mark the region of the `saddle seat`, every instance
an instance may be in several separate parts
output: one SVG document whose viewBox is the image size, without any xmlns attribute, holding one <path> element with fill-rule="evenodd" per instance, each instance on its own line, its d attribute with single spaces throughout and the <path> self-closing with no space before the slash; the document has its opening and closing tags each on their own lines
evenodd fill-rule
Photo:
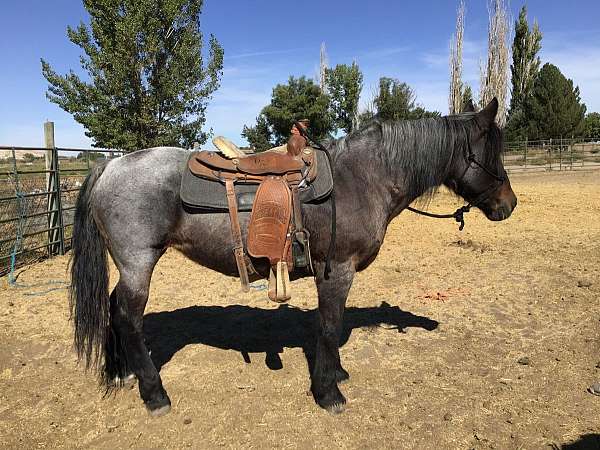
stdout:
<svg viewBox="0 0 600 450">
<path fill-rule="evenodd" d="M 305 138 L 298 134 L 293 134 L 287 144 L 258 154 L 245 154 L 232 143 L 222 137 L 216 137 L 213 142 L 220 152 L 208 151 L 194 152 L 188 161 L 188 168 L 195 176 L 225 184 L 234 247 L 233 250 L 243 290 L 249 292 L 249 271 L 253 276 L 257 274 L 248 255 L 257 258 L 268 258 L 270 266 L 268 298 L 279 303 L 291 299 L 289 273 L 296 267 L 302 267 L 312 272 L 308 231 L 304 229 L 298 190 L 299 186 L 309 183 L 317 177 L 317 160 L 314 149 L 307 147 Z M 245 252 L 238 216 L 238 208 L 235 184 L 253 184 L 259 185 L 252 205 Z"/>
<path fill-rule="evenodd" d="M 209 152 L 201 152 L 200 161 L 217 169 L 232 171 L 256 175 L 275 174 L 279 175 L 291 172 L 297 172 L 313 163 L 313 149 L 305 148 L 306 142 L 303 137 L 293 134 L 289 141 L 286 145 L 275 147 L 261 153 L 249 154 L 244 153 L 234 144 L 225 138 L 220 136 L 213 139 L 213 143 L 221 153 Z"/>
</svg>

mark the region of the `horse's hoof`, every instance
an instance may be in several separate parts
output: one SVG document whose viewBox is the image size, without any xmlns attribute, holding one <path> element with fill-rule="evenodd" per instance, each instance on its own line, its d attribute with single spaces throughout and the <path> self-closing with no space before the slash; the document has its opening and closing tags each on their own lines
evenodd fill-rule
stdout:
<svg viewBox="0 0 600 450">
<path fill-rule="evenodd" d="M 593 384 L 588 388 L 588 392 L 594 395 L 599 396 L 600 396 L 600 382 L 597 382 Z"/>
<path fill-rule="evenodd" d="M 313 394 L 318 405 L 327 411 L 332 414 L 337 414 L 341 413 L 344 409 L 346 402 L 346 400 L 336 385 L 326 393 L 318 396 L 313 389 Z"/>
<path fill-rule="evenodd" d="M 345 403 L 335 403 L 331 405 L 327 407 L 326 406 L 326 411 L 333 415 L 337 415 L 342 413 L 344 411 L 345 407 Z"/>
<path fill-rule="evenodd" d="M 149 415 L 153 417 L 159 417 L 165 415 L 170 412 L 171 408 L 171 404 L 167 404 L 162 406 L 155 409 L 146 408 L 148 409 L 148 411 Z"/>
</svg>

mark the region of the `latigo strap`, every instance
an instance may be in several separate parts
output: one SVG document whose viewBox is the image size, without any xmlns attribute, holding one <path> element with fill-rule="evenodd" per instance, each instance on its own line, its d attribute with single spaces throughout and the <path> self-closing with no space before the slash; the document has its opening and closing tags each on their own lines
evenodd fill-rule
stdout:
<svg viewBox="0 0 600 450">
<path fill-rule="evenodd" d="M 242 237 L 238 217 L 238 213 L 237 202 L 233 180 L 226 180 L 225 183 L 229 208 L 230 219 L 232 236 L 234 240 L 234 247 L 233 249 L 239 274 L 243 292 L 248 292 L 250 290 L 249 283 L 248 271 L 245 259 Z"/>
</svg>

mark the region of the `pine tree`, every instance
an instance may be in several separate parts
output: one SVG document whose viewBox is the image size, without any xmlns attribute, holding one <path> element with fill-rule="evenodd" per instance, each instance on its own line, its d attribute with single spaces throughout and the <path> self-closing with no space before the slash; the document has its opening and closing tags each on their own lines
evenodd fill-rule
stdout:
<svg viewBox="0 0 600 450">
<path fill-rule="evenodd" d="M 46 61 L 42 60 L 42 72 L 49 84 L 47 98 L 69 113 L 86 128 L 86 135 L 92 138 L 94 146 L 122 149 L 128 151 L 159 145 L 191 146 L 194 141 L 204 143 L 208 136 L 203 130 L 207 101 L 219 86 L 223 62 L 223 49 L 214 36 L 210 37 L 208 62 L 203 56 L 203 38 L 200 27 L 201 0 L 82 0 L 90 16 L 90 26 L 81 23 L 75 28 L 67 27 L 68 39 L 83 50 L 81 65 L 87 76 L 83 79 L 72 70 L 67 75 L 58 75 Z"/>
<path fill-rule="evenodd" d="M 332 69 L 326 69 L 326 87 L 331 100 L 330 106 L 335 119 L 336 128 L 341 129 L 348 133 L 356 127 L 358 106 L 362 86 L 363 76 L 356 62 L 353 62 L 351 66 L 340 64 Z"/>
<path fill-rule="evenodd" d="M 462 112 L 466 111 L 468 107 L 474 106 L 473 95 L 471 87 L 469 85 L 465 85 L 465 87 L 462 94 L 460 105 L 460 110 L 457 112 Z"/>
<path fill-rule="evenodd" d="M 523 116 L 527 119 L 527 131 L 529 139 L 542 139 L 578 136 L 582 135 L 584 131 L 584 119 L 586 108 L 585 104 L 581 103 L 579 88 L 573 86 L 572 80 L 566 78 L 555 65 L 546 63 L 539 72 L 532 86 L 530 95 L 525 98 L 522 105 Z"/>
</svg>

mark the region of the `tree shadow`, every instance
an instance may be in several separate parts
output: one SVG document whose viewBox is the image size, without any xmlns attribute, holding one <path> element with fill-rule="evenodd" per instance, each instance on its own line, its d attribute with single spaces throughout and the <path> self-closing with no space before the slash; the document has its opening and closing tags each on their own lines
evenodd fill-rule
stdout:
<svg viewBox="0 0 600 450">
<path fill-rule="evenodd" d="M 241 353 L 245 362 L 250 363 L 250 353 L 266 353 L 265 362 L 271 370 L 277 370 L 283 367 L 279 354 L 286 348 L 302 348 L 306 356 L 310 368 L 313 359 L 317 318 L 316 310 L 303 310 L 284 304 L 275 310 L 249 307 L 241 305 L 221 306 L 193 306 L 170 311 L 147 314 L 144 318 L 144 331 L 154 364 L 159 371 L 179 350 L 190 344 L 203 344 L 226 350 L 234 350 Z M 437 328 L 438 322 L 425 317 L 402 311 L 399 307 L 390 305 L 385 301 L 378 307 L 357 308 L 353 307 L 346 308 L 340 346 L 346 344 L 354 328 L 381 326 L 402 333 L 409 327 L 418 327 L 431 331 Z"/>
<path fill-rule="evenodd" d="M 560 446 L 554 446 L 554 448 L 564 450 L 600 450 L 600 434 L 592 433 L 594 434 L 589 434 L 583 435 L 576 441 Z"/>
</svg>

